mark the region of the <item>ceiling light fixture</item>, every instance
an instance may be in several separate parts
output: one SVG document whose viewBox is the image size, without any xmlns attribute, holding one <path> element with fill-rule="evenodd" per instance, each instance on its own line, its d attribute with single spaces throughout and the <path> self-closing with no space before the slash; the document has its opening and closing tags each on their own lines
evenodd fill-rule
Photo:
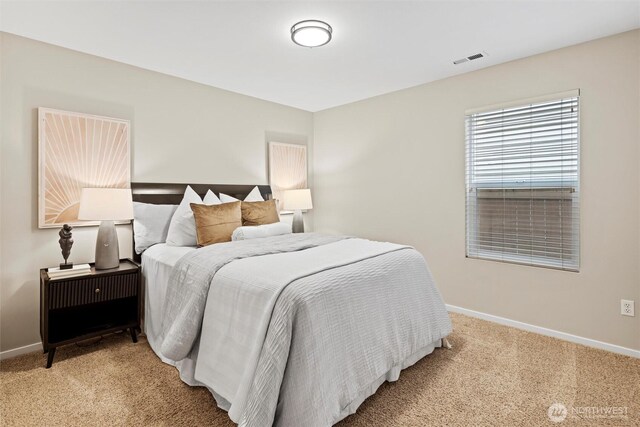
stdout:
<svg viewBox="0 0 640 427">
<path fill-rule="evenodd" d="M 332 39 L 332 27 L 325 22 L 317 20 L 305 20 L 294 24 L 291 28 L 291 38 L 294 43 L 304 47 L 317 47 L 325 45 Z"/>
</svg>

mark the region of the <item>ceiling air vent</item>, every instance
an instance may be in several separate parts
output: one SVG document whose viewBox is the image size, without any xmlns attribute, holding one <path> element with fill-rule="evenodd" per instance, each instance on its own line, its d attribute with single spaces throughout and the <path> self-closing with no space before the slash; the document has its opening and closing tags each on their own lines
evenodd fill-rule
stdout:
<svg viewBox="0 0 640 427">
<path fill-rule="evenodd" d="M 453 64 L 456 65 L 475 60 L 482 58 L 486 56 L 486 54 L 481 53 L 477 53 L 464 58 L 463 58 L 453 61 Z"/>
</svg>

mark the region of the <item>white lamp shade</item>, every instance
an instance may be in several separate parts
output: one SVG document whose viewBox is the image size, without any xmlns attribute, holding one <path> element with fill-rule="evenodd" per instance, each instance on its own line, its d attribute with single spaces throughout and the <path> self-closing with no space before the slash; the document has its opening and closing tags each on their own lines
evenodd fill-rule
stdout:
<svg viewBox="0 0 640 427">
<path fill-rule="evenodd" d="M 313 208 L 311 194 L 310 189 L 300 189 L 298 190 L 289 190 L 284 192 L 283 199 L 283 209 L 288 210 L 296 210 L 311 209 Z"/>
<path fill-rule="evenodd" d="M 114 188 L 83 188 L 81 196 L 78 220 L 128 220 L 133 218 L 132 194 L 130 189 Z"/>
</svg>

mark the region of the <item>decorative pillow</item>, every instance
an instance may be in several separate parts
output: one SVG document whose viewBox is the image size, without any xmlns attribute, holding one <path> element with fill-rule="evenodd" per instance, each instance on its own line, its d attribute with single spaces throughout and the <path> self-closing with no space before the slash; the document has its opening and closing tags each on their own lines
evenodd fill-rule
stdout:
<svg viewBox="0 0 640 427">
<path fill-rule="evenodd" d="M 259 189 L 256 185 L 251 191 L 244 199 L 245 202 L 252 202 L 265 201 L 261 194 Z M 238 201 L 238 199 L 220 192 L 220 199 L 222 203 L 228 203 Z"/>
<path fill-rule="evenodd" d="M 179 205 L 161 205 L 133 202 L 134 220 L 133 228 L 135 243 L 135 251 L 139 255 L 152 245 L 165 242 L 172 217 L 178 206 Z"/>
<path fill-rule="evenodd" d="M 231 241 L 232 234 L 234 230 L 242 225 L 241 202 L 233 202 L 217 205 L 205 205 L 192 203 L 190 206 L 193 212 L 196 226 L 197 240 L 197 245 L 200 247 L 212 244 Z"/>
<path fill-rule="evenodd" d="M 248 202 L 242 202 L 241 206 L 242 216 L 242 226 L 254 226 L 274 223 L 279 222 L 279 217 L 277 212 L 276 201 L 273 199 L 268 201 Z"/>
<path fill-rule="evenodd" d="M 290 223 L 282 222 L 275 223 L 257 226 L 244 226 L 236 228 L 233 232 L 232 237 L 232 241 L 247 240 L 251 239 L 275 236 L 292 233 L 292 226 Z"/>
</svg>

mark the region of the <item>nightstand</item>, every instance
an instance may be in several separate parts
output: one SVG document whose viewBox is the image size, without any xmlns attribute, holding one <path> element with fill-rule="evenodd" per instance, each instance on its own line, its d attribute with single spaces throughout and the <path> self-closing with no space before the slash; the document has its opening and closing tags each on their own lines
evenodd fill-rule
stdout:
<svg viewBox="0 0 640 427">
<path fill-rule="evenodd" d="M 41 295 L 40 302 L 41 325 L 40 329 L 44 352 L 48 353 L 47 368 L 51 367 L 57 347 L 113 332 L 129 329 L 133 343 L 137 342 L 137 331 L 140 327 L 142 304 L 141 274 L 140 265 L 130 260 L 120 260 L 120 266 L 106 270 L 96 270 L 91 263 L 91 271 L 83 275 L 70 278 L 50 279 L 46 268 L 40 270 Z"/>
</svg>

